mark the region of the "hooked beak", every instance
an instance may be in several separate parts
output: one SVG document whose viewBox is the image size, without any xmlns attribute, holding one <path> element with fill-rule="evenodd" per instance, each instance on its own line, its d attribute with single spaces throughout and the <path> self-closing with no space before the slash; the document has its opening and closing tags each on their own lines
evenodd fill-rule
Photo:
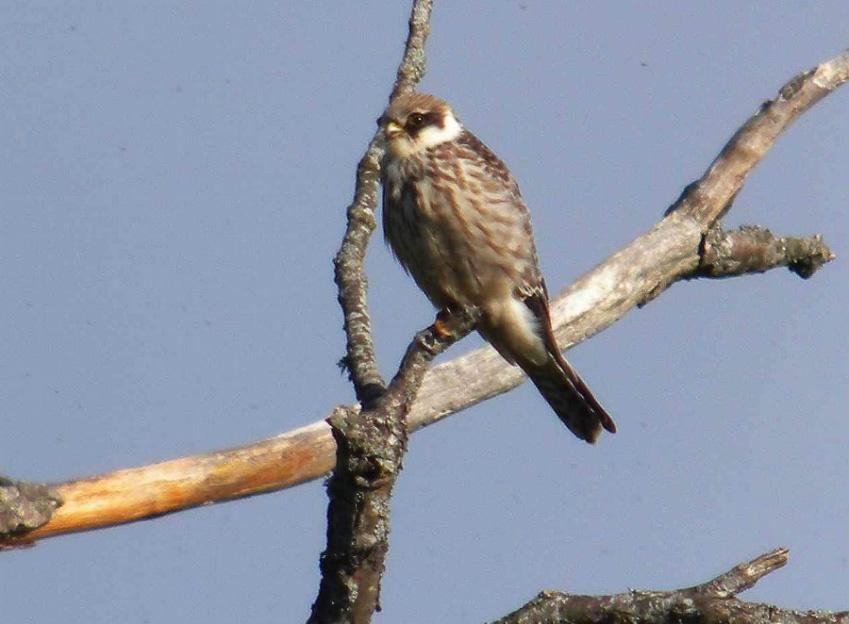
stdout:
<svg viewBox="0 0 849 624">
<path fill-rule="evenodd" d="M 403 127 L 394 121 L 388 121 L 385 126 L 384 131 L 387 137 L 391 139 L 403 133 Z"/>
</svg>

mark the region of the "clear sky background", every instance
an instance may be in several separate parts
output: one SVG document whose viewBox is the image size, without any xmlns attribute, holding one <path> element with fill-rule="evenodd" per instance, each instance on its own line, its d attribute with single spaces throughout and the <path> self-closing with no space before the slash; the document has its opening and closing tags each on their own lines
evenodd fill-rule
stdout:
<svg viewBox="0 0 849 624">
<path fill-rule="evenodd" d="M 352 191 L 354 169 L 386 101 L 406 33 L 408 2 L 3 2 L 0 11 L 0 473 L 33 480 L 63 480 L 248 442 L 315 421 L 353 394 L 335 365 L 345 347 L 331 269 Z M 382 622 L 455 623 L 489 620 L 517 607 L 545 587 L 592 593 L 692 585 L 775 546 L 791 547 L 791 563 L 744 596 L 796 608 L 849 608 L 849 340 L 846 333 L 849 304 L 849 90 L 848 86 L 815 107 L 795 125 L 750 177 L 726 224 L 758 223 L 784 234 L 823 233 L 839 257 L 808 282 L 782 270 L 743 279 L 682 283 L 568 354 L 620 428 L 591 447 L 572 438 L 533 389 L 524 386 L 414 435 L 393 502 L 391 548 L 384 584 Z M 554 292 L 655 223 L 688 182 L 699 176 L 731 133 L 792 75 L 849 47 L 849 15 L 845 1 L 590 3 L 522 1 L 437 2 L 423 89 L 447 98 L 463 120 L 512 167 L 532 212 L 543 270 Z M 5 622 L 296 622 L 305 620 L 318 587 L 318 556 L 324 546 L 326 496 L 319 481 L 287 491 L 96 532 L 47 540 L 30 550 L 0 554 L 0 596 Z M 390 376 L 412 333 L 433 320 L 428 302 L 390 258 L 378 232 L 369 251 L 370 300 L 381 367 Z M 480 344 L 470 337 L 448 355 Z"/>
</svg>

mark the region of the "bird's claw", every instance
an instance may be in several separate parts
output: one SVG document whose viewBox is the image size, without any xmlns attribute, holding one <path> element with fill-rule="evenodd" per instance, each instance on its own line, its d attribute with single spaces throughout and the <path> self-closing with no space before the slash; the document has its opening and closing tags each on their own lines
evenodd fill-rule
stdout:
<svg viewBox="0 0 849 624">
<path fill-rule="evenodd" d="M 433 333 L 438 339 L 443 340 L 449 339 L 452 335 L 452 332 L 448 328 L 445 321 L 437 317 L 435 321 L 432 326 Z"/>
<path fill-rule="evenodd" d="M 436 318 L 432 326 L 433 333 L 439 340 L 446 340 L 452 337 L 453 333 L 449 328 L 449 322 L 452 316 L 452 312 L 447 308 L 443 308 L 438 311 Z"/>
</svg>

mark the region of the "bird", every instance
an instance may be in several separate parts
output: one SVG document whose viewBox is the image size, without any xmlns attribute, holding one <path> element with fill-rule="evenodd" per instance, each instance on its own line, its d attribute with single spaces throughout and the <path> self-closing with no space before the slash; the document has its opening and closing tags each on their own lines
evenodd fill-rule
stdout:
<svg viewBox="0 0 849 624">
<path fill-rule="evenodd" d="M 384 236 L 394 256 L 438 310 L 437 320 L 453 311 L 475 308 L 479 313 L 476 331 L 510 363 L 520 366 L 568 429 L 581 439 L 594 444 L 603 429 L 615 434 L 615 423 L 561 354 L 551 324 L 548 292 L 541 273 L 528 210 L 517 183 L 505 164 L 481 141 L 464 127 L 449 104 L 434 96 L 416 91 L 395 97 L 378 120 L 385 148 L 379 173 L 383 190 L 382 213 Z"/>
</svg>

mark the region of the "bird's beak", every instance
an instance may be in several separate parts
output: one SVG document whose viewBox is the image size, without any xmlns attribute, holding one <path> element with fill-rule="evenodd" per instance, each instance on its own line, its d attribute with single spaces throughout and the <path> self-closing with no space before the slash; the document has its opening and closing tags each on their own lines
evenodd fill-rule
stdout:
<svg viewBox="0 0 849 624">
<path fill-rule="evenodd" d="M 403 132 L 403 127 L 394 121 L 388 121 L 385 126 L 384 131 L 387 137 L 391 139 L 399 135 Z"/>
</svg>

